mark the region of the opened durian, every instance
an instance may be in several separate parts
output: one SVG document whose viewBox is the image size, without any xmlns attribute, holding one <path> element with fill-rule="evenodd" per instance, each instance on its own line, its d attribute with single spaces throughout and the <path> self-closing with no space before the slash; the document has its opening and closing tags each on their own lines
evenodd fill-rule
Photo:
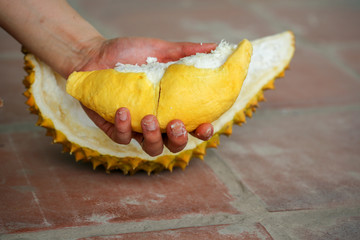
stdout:
<svg viewBox="0 0 360 240">
<path fill-rule="evenodd" d="M 67 92 L 108 121 L 114 123 L 116 110 L 123 106 L 129 108 L 132 121 L 132 129 L 138 132 L 142 131 L 140 122 L 142 118 L 149 114 L 157 116 L 161 130 L 165 133 L 167 124 L 173 119 L 181 119 L 189 133 L 202 123 L 214 121 L 232 106 L 239 94 L 244 80 L 246 76 L 252 53 L 252 47 L 249 41 L 243 40 L 235 50 L 223 43 L 213 54 L 200 54 L 196 56 L 183 58 L 179 61 L 162 64 L 157 62 L 149 63 L 140 67 L 132 65 L 121 65 L 115 69 L 110 69 L 72 73 L 68 79 L 66 88 Z M 193 66 L 202 62 L 204 66 Z"/>
<path fill-rule="evenodd" d="M 28 74 L 24 81 L 27 90 L 24 94 L 28 99 L 26 103 L 30 106 L 30 111 L 39 115 L 37 124 L 47 129 L 47 135 L 54 136 L 54 142 L 63 144 L 64 151 L 74 154 L 76 161 L 91 161 L 94 169 L 101 164 L 109 171 L 115 169 L 121 169 L 125 174 L 143 170 L 149 173 L 166 169 L 171 170 L 175 167 L 185 168 L 193 156 L 203 159 L 207 147 L 216 147 L 219 143 L 219 134 L 231 135 L 233 123 L 240 125 L 245 122 L 245 116 L 251 117 L 259 101 L 264 101 L 263 90 L 273 88 L 273 83 L 276 77 L 282 77 L 292 58 L 295 48 L 295 40 L 292 32 L 286 32 L 249 42 L 244 40 L 239 46 L 223 42 L 210 54 L 198 54 L 181 59 L 177 62 L 165 63 L 159 63 L 150 58 L 147 64 L 141 66 L 120 64 L 113 70 L 74 73 L 70 76 L 68 87 L 67 81 L 30 53 L 25 55 L 25 68 Z M 82 109 L 79 101 L 68 94 L 66 90 L 88 106 L 104 116 L 104 118 L 113 121 L 114 110 L 122 106 L 117 104 L 106 109 L 88 99 L 84 99 L 81 89 L 84 89 L 84 85 L 74 86 L 82 79 L 91 79 L 96 87 L 96 80 L 104 74 L 110 74 L 110 79 L 116 79 L 115 75 L 130 76 L 147 81 L 149 91 L 145 93 L 153 97 L 151 102 L 148 97 L 136 103 L 141 106 L 129 107 L 132 118 L 136 116 L 132 122 L 133 129 L 140 131 L 139 124 L 143 113 L 139 110 L 154 111 L 150 114 L 157 115 L 162 129 L 171 119 L 181 119 L 189 131 L 193 130 L 199 124 L 205 122 L 212 122 L 215 134 L 209 141 L 203 141 L 189 135 L 188 142 L 184 150 L 178 153 L 172 153 L 165 147 L 162 154 L 156 157 L 152 157 L 145 153 L 137 141 L 133 140 L 127 145 L 120 145 L 114 142 L 91 121 Z M 210 79 L 210 87 L 206 87 L 206 81 L 197 82 L 196 88 L 204 91 L 200 100 L 190 96 L 182 94 L 181 104 L 174 104 L 179 103 L 179 99 L 172 99 L 168 96 L 180 95 L 171 93 L 175 88 L 181 88 L 185 89 L 193 84 L 186 76 L 197 76 L 203 80 Z M 212 105 L 206 107 L 200 106 L 206 111 L 197 113 L 194 108 L 203 102 L 208 102 Z M 177 80 L 180 84 L 175 87 L 174 83 L 166 78 Z M 116 88 L 110 80 L 108 88 Z M 176 113 L 182 113 L 181 118 L 177 117 Z M 106 93 L 99 98 L 104 100 Z M 199 122 L 193 122 L 200 117 Z M 219 90 L 226 87 L 224 91 Z M 167 77 L 170 72 L 171 76 Z"/>
</svg>

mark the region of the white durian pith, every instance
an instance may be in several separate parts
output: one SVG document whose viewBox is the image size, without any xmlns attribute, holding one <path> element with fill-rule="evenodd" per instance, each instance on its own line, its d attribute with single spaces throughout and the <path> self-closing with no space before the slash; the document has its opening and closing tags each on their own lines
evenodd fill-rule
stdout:
<svg viewBox="0 0 360 240">
<path fill-rule="evenodd" d="M 27 54 L 25 58 L 29 74 L 25 81 L 28 89 L 24 94 L 29 98 L 27 104 L 31 106 L 32 111 L 40 115 L 38 123 L 48 129 L 49 134 L 54 135 L 55 141 L 63 143 L 65 150 L 75 153 L 75 158 L 92 161 L 95 167 L 100 164 L 104 165 L 107 169 L 122 169 L 125 173 L 143 169 L 149 172 L 163 168 L 171 169 L 175 166 L 185 167 L 191 156 L 204 156 L 206 147 L 216 146 L 219 133 L 230 134 L 232 122 L 238 123 L 242 121 L 244 113 L 250 115 L 258 100 L 262 100 L 262 90 L 271 84 L 276 77 L 281 76 L 289 64 L 295 50 L 294 37 L 290 31 L 283 33 L 252 41 L 253 52 L 246 79 L 243 84 L 239 95 L 232 107 L 219 118 L 212 123 L 216 133 L 213 139 L 206 143 L 189 135 L 188 144 L 182 152 L 174 154 L 165 148 L 162 154 L 156 157 L 151 157 L 142 150 L 140 145 L 133 139 L 129 145 L 120 145 L 115 143 L 99 129 L 95 125 L 87 116 L 82 109 L 78 101 L 65 92 L 66 80 L 57 74 L 49 67 L 31 54 Z M 223 43 L 211 54 L 200 54 L 182 59 L 182 63 L 201 68 L 214 68 L 221 65 L 236 47 L 237 45 Z M 143 66 L 132 66 L 137 71 L 151 72 L 151 68 L 158 69 L 149 74 L 154 79 L 161 77 L 162 67 L 153 62 Z M 121 71 L 130 67 L 119 65 L 117 69 Z"/>
</svg>

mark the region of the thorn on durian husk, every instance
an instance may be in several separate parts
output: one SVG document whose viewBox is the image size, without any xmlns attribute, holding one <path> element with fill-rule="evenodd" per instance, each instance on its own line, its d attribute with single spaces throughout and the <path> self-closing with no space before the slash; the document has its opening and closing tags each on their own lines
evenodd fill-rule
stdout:
<svg viewBox="0 0 360 240">
<path fill-rule="evenodd" d="M 179 167 L 183 170 L 185 170 L 185 169 L 188 164 L 180 159 L 176 161 L 175 160 L 174 167 Z"/>
<path fill-rule="evenodd" d="M 283 77 L 285 76 L 285 71 L 283 71 L 279 74 L 278 75 L 277 77 L 280 77 L 278 78 Z"/>
<path fill-rule="evenodd" d="M 267 84 L 263 86 L 263 90 L 274 89 L 275 88 L 274 84 L 275 78 L 273 79 L 267 83 Z"/>
<path fill-rule="evenodd" d="M 103 164 L 102 161 L 101 161 L 97 159 L 92 159 L 91 161 L 93 166 L 93 170 L 95 170 L 99 165 Z"/>
<path fill-rule="evenodd" d="M 74 152 L 78 151 L 80 148 L 80 146 L 76 144 L 72 143 L 71 142 L 70 153 L 71 154 Z"/>
<path fill-rule="evenodd" d="M 29 106 L 32 107 L 34 107 L 35 103 L 35 101 L 33 95 L 30 95 L 25 103 Z"/>
<path fill-rule="evenodd" d="M 162 156 L 155 160 L 155 162 L 156 162 L 164 166 L 165 168 L 169 168 L 170 164 L 174 161 L 175 157 L 176 156 L 169 155 L 171 156 Z"/>
<path fill-rule="evenodd" d="M 207 141 L 207 143 L 206 147 L 209 148 L 217 148 L 217 147 L 220 143 L 220 138 L 219 134 L 214 134 L 212 138 L 211 139 Z"/>
<path fill-rule="evenodd" d="M 74 153 L 76 162 L 80 161 L 81 160 L 86 159 L 86 156 L 82 149 L 79 150 Z"/>
<path fill-rule="evenodd" d="M 68 142 L 66 136 L 61 132 L 57 130 L 55 130 L 54 143 L 61 143 L 66 144 L 64 143 Z"/>
<path fill-rule="evenodd" d="M 250 118 L 252 118 L 253 112 L 254 111 L 250 108 L 247 108 L 245 111 L 245 115 Z"/>
<path fill-rule="evenodd" d="M 263 101 L 267 101 L 266 100 L 262 91 L 259 93 L 258 100 L 259 102 Z"/>
<path fill-rule="evenodd" d="M 204 160 L 204 156 L 206 153 L 206 148 L 207 142 L 203 142 L 194 149 L 193 154 L 194 156 L 202 160 Z"/>
<path fill-rule="evenodd" d="M 193 151 L 191 150 L 187 150 L 181 153 L 177 156 L 176 156 L 175 160 L 180 159 L 188 164 L 193 154 Z"/>
<path fill-rule="evenodd" d="M 234 122 L 235 123 L 239 125 L 242 125 L 242 123 L 246 123 L 246 118 L 245 114 L 243 110 L 242 110 L 237 113 L 235 115 L 233 120 Z"/>
<path fill-rule="evenodd" d="M 226 123 L 219 132 L 219 134 L 224 134 L 228 136 L 230 136 L 232 133 L 232 129 L 233 121 L 230 121 Z"/>
</svg>

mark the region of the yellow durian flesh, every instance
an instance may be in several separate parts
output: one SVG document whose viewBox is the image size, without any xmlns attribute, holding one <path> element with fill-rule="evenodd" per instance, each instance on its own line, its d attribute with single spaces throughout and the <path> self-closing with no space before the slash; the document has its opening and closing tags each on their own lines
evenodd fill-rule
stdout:
<svg viewBox="0 0 360 240">
<path fill-rule="evenodd" d="M 70 75 L 66 87 L 67 92 L 87 107 L 93 110 L 109 122 L 114 122 L 116 110 L 121 107 L 126 107 L 130 110 L 132 129 L 138 132 L 142 132 L 140 123 L 142 118 L 150 113 L 157 116 L 161 131 L 165 133 L 167 124 L 172 120 L 179 119 L 183 121 L 187 130 L 192 131 L 202 123 L 212 122 L 231 107 L 239 94 L 243 82 L 246 76 L 252 53 L 252 47 L 249 41 L 243 40 L 222 66 L 214 69 L 208 68 L 199 68 L 189 65 L 178 63 L 171 64 L 166 70 L 162 78 L 156 81 L 150 81 L 144 72 L 119 72 L 113 69 L 84 72 L 75 72 Z"/>
<path fill-rule="evenodd" d="M 127 73 L 119 72 L 113 69 L 102 70 L 81 72 L 74 72 L 68 79 L 66 87 L 66 91 L 77 99 L 81 101 L 82 104 L 100 114 L 106 121 L 114 123 L 115 117 L 115 112 L 121 107 L 127 107 L 130 112 L 132 123 L 132 127 L 134 131 L 141 132 L 141 127 L 140 122 L 142 118 L 149 114 L 156 115 L 156 109 L 159 93 L 158 86 L 150 82 L 145 73 Z"/>
<path fill-rule="evenodd" d="M 259 102 L 264 100 L 263 94 L 264 90 L 273 88 L 273 82 L 276 77 L 282 77 L 292 58 L 295 48 L 295 40 L 292 32 L 283 33 L 252 41 L 253 51 L 251 62 L 240 93 L 232 107 L 213 122 L 215 134 L 210 140 L 205 142 L 189 135 L 188 142 L 184 150 L 175 154 L 165 148 L 162 154 L 156 157 L 152 157 L 143 152 L 140 145 L 133 139 L 129 145 L 120 145 L 113 142 L 89 119 L 82 109 L 78 101 L 65 92 L 66 81 L 41 61 L 31 54 L 25 54 L 25 68 L 28 74 L 24 82 L 27 89 L 24 94 L 28 99 L 27 103 L 30 107 L 31 112 L 39 115 L 38 125 L 45 127 L 48 135 L 53 136 L 55 142 L 61 143 L 64 147 L 64 151 L 72 153 L 77 161 L 87 161 L 92 162 L 94 168 L 101 165 L 108 170 L 120 169 L 125 173 L 133 173 L 140 170 L 144 170 L 148 173 L 165 169 L 171 170 L 175 167 L 185 168 L 192 157 L 203 158 L 208 147 L 216 147 L 219 143 L 219 134 L 231 134 L 233 123 L 240 125 L 245 122 L 245 115 L 250 116 Z"/>
<path fill-rule="evenodd" d="M 252 53 L 252 44 L 247 40 L 243 40 L 222 66 L 212 69 L 199 68 L 182 64 L 175 64 L 169 66 L 160 82 L 161 93 L 157 113 L 159 124 L 161 129 L 166 129 L 167 123 L 174 119 L 179 119 L 183 121 L 188 131 L 192 131 L 202 123 L 206 123 L 214 121 L 232 106 L 240 92 L 244 80 L 246 76 Z"/>
</svg>

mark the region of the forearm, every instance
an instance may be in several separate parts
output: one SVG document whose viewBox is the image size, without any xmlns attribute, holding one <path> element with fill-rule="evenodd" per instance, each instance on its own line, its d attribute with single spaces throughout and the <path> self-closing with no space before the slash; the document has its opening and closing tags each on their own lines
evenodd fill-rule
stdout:
<svg viewBox="0 0 360 240">
<path fill-rule="evenodd" d="M 6 0 L 0 0 L 0 25 L 24 46 L 28 50 L 37 56 L 45 62 L 61 75 L 66 77 L 84 61 L 84 58 L 88 57 L 92 47 L 100 43 L 104 39 L 97 31 L 72 8 L 68 4 L 65 0 L 16 0 L 12 1 Z"/>
</svg>

